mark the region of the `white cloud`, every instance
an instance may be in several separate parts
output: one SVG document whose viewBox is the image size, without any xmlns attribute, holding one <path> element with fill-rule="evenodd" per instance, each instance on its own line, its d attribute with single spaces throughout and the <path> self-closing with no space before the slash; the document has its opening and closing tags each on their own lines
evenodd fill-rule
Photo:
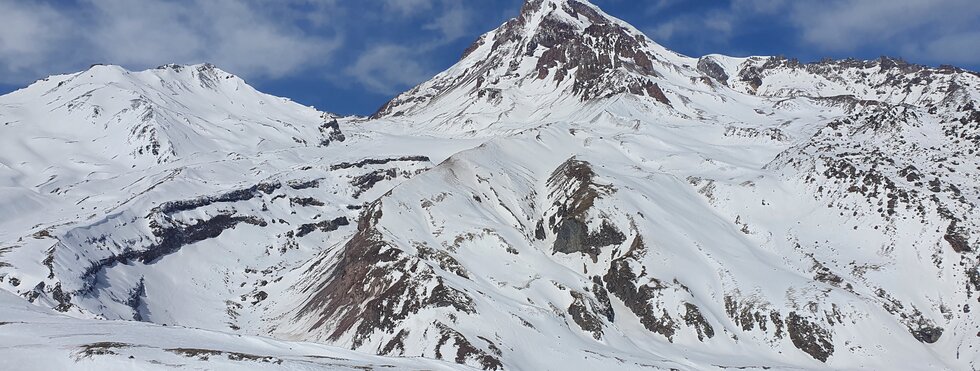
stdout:
<svg viewBox="0 0 980 371">
<path fill-rule="evenodd" d="M 278 3 L 265 1 L 197 0 L 178 2 L 163 0 L 85 0 L 78 3 L 76 8 L 54 8 L 41 3 L 0 0 L 0 71 L 6 71 L 0 81 L 8 83 L 20 83 L 52 73 L 76 70 L 92 63 L 110 63 L 138 69 L 169 63 L 189 63 L 212 62 L 231 72 L 255 78 L 276 78 L 328 61 L 331 54 L 340 44 L 339 36 L 326 37 L 299 29 L 295 24 L 304 13 L 283 11 L 293 5 L 315 5 L 322 11 L 328 11 L 330 2 L 309 0 Z"/>
<path fill-rule="evenodd" d="M 67 20 L 61 13 L 43 4 L 0 0 L 0 82 L 13 82 L 18 77 L 31 74 L 36 65 L 47 63 L 50 59 L 60 60 L 64 58 L 52 58 L 65 53 L 58 46 L 64 44 L 67 39 L 66 35 L 70 30 Z M 41 76 L 30 76 L 36 78 Z"/>
<path fill-rule="evenodd" d="M 857 2 L 834 0 L 829 1 L 798 3 L 792 8 L 791 20 L 801 31 L 803 41 L 824 50 L 846 52 L 869 46 L 888 51 L 904 53 L 919 60 L 935 62 L 979 63 L 977 29 L 980 25 L 980 2 L 973 0 L 866 0 Z"/>
<path fill-rule="evenodd" d="M 384 94 L 390 94 L 397 93 L 400 88 L 416 84 L 431 76 L 431 72 L 418 62 L 417 51 L 411 48 L 403 46 L 386 44 L 372 47 L 358 57 L 356 61 L 345 70 L 346 74 L 354 78 L 361 84 L 373 92 Z"/>
<path fill-rule="evenodd" d="M 731 12 L 714 10 L 700 14 L 689 14 L 677 16 L 667 21 L 661 23 L 647 31 L 653 40 L 670 40 L 676 37 L 690 36 L 695 35 L 704 40 L 709 40 L 713 42 L 723 42 L 729 40 L 735 30 L 737 18 Z"/>
<path fill-rule="evenodd" d="M 428 79 L 437 72 L 428 54 L 453 42 L 468 34 L 473 24 L 471 11 L 464 1 L 458 0 L 385 0 L 386 11 L 402 17 L 412 17 L 423 11 L 429 11 L 433 14 L 426 14 L 426 18 L 433 20 L 421 26 L 422 30 L 435 32 L 439 35 L 435 38 L 421 40 L 406 44 L 398 44 L 384 43 L 366 48 L 349 67 L 344 70 L 345 75 L 372 92 L 388 95 L 397 93 Z"/>
<path fill-rule="evenodd" d="M 940 37 L 934 40 L 930 40 L 916 43 L 910 43 L 903 46 L 902 53 L 907 56 L 926 61 L 947 64 L 980 64 L 980 31 L 973 32 L 964 32 Z"/>
<path fill-rule="evenodd" d="M 474 16 L 471 4 L 463 0 L 376 0 L 356 4 L 335 0 L 85 0 L 55 4 L 38 1 L 0 0 L 0 84 L 23 84 L 47 75 L 78 71 L 94 63 L 118 64 L 133 70 L 149 68 L 168 63 L 188 64 L 209 62 L 248 79 L 274 79 L 309 72 L 335 83 L 362 85 L 372 92 L 389 94 L 421 82 L 437 70 L 429 54 L 470 34 Z M 374 28 L 387 26 L 387 22 L 398 28 L 414 28 L 419 31 L 396 36 Z M 382 22 L 372 26 L 360 22 Z M 337 52 L 342 44 L 345 53 Z"/>
<path fill-rule="evenodd" d="M 402 17 L 406 17 L 411 16 L 431 10 L 434 5 L 434 0 L 383 0 L 383 6 L 384 10 L 390 13 L 396 13 Z"/>
<path fill-rule="evenodd" d="M 673 38 L 678 29 L 682 26 L 684 22 L 675 20 L 673 21 L 668 21 L 659 23 L 659 24 L 651 29 L 647 30 L 645 33 L 649 35 L 652 39 L 657 40 L 669 40 Z"/>
<path fill-rule="evenodd" d="M 657 12 L 668 8 L 678 4 L 681 0 L 656 0 L 650 8 L 651 12 Z"/>
<path fill-rule="evenodd" d="M 730 37 L 733 31 L 733 25 L 734 19 L 730 14 L 724 13 L 708 13 L 703 20 L 703 24 L 707 31 L 715 32 L 717 36 L 724 38 Z"/>
<path fill-rule="evenodd" d="M 736 13 L 748 12 L 757 13 L 768 14 L 777 12 L 783 9 L 787 3 L 787 0 L 732 0 L 731 9 Z"/>
<path fill-rule="evenodd" d="M 770 0 L 731 0 L 709 11 L 675 15 L 647 30 L 654 39 L 667 40 L 682 38 L 714 48 L 722 47 L 743 29 L 758 30 L 761 22 L 768 24 L 782 24 L 795 31 L 800 44 L 818 53 L 845 54 L 872 50 L 877 53 L 902 56 L 919 62 L 940 63 L 980 64 L 980 0 L 830 0 L 808 1 Z M 651 5 L 651 9 L 660 10 L 672 0 L 659 0 Z"/>
<path fill-rule="evenodd" d="M 467 34 L 468 27 L 470 24 L 470 12 L 458 2 L 452 2 L 446 5 L 446 10 L 432 22 L 423 26 L 423 29 L 430 30 L 434 30 L 440 32 L 442 36 L 442 42 L 447 42 L 454 41 Z"/>
</svg>

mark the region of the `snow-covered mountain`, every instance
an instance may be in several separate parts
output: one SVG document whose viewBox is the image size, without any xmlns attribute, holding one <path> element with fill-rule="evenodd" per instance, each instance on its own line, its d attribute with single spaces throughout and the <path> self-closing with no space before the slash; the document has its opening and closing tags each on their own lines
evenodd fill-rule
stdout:
<svg viewBox="0 0 980 371">
<path fill-rule="evenodd" d="M 15 354 L 20 343 L 41 344 L 44 338 L 103 332 L 59 343 L 58 365 L 89 367 L 188 365 L 215 368 L 450 367 L 517 370 L 618 369 L 974 369 L 980 366 L 980 323 L 970 314 L 980 299 L 980 159 L 980 74 L 951 67 L 929 68 L 887 58 L 806 63 L 775 57 L 684 56 L 667 50 L 632 27 L 582 0 L 528 0 L 517 17 L 479 38 L 453 67 L 390 101 L 370 118 L 340 117 L 257 92 L 240 79 L 209 65 L 164 67 L 138 73 L 104 65 L 76 74 L 51 77 L 0 98 L 0 211 L 11 217 L 0 219 L 0 287 L 22 298 L 4 295 L 0 353 Z M 12 365 L 34 368 L 20 353 Z"/>
</svg>

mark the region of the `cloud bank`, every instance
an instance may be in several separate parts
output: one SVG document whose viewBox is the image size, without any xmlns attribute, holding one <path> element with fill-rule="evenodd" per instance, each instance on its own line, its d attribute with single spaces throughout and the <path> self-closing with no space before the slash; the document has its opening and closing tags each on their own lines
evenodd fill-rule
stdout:
<svg viewBox="0 0 980 371">
<path fill-rule="evenodd" d="M 340 0 L 60 0 L 35 1 L 0 0 L 0 84 L 21 85 L 50 74 L 74 72 L 96 63 L 120 64 L 130 69 L 145 69 L 168 63 L 190 64 L 208 62 L 249 79 L 275 79 L 307 74 L 315 78 L 356 85 L 379 94 L 391 94 L 422 81 L 442 67 L 425 54 L 476 32 L 472 28 L 487 26 L 474 21 L 470 2 L 462 0 L 366 0 L 357 2 Z"/>
<path fill-rule="evenodd" d="M 792 39 L 802 47 L 824 53 L 851 54 L 863 50 L 877 50 L 884 54 L 897 55 L 927 63 L 980 64 L 980 0 L 834 0 L 808 1 L 774 0 L 734 0 L 716 3 L 715 7 L 677 10 L 685 4 L 679 0 L 660 0 L 649 6 L 648 13 L 669 18 L 647 27 L 648 34 L 655 39 L 666 41 L 684 39 L 702 43 L 705 49 L 721 47 L 742 33 L 755 31 L 760 28 L 787 29 Z"/>
<path fill-rule="evenodd" d="M 50 3 L 0 0 L 0 78 L 9 83 L 21 82 L 28 77 L 36 78 L 50 73 L 75 71 L 82 65 L 96 63 L 113 63 L 135 68 L 144 68 L 172 62 L 181 63 L 212 62 L 224 68 L 247 76 L 277 78 L 316 64 L 319 60 L 329 59 L 341 44 L 341 35 L 328 29 L 319 29 L 314 33 L 295 26 L 305 21 L 303 13 L 293 12 L 288 16 L 270 9 L 271 1 L 197 0 L 182 2 L 158 0 L 133 1 L 127 0 L 87 0 L 69 4 L 61 2 L 57 8 Z M 289 6 L 316 6 L 317 11 L 330 12 L 329 3 L 293 2 Z"/>
</svg>

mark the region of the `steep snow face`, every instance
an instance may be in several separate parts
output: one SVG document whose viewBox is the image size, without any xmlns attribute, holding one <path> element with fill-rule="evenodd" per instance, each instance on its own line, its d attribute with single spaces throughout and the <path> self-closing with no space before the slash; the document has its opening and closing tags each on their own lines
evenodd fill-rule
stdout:
<svg viewBox="0 0 980 371">
<path fill-rule="evenodd" d="M 373 355 L 432 358 L 475 369 L 977 369 L 980 323 L 971 314 L 980 299 L 980 161 L 980 77 L 969 71 L 908 65 L 895 60 L 798 62 L 774 57 L 680 56 L 583 0 L 528 0 L 517 17 L 479 39 L 457 65 L 391 101 L 372 118 L 341 118 L 256 92 L 239 79 L 210 66 L 172 66 L 137 73 L 102 65 L 78 74 L 54 76 L 0 99 L 1 149 L 0 212 L 18 217 L 0 219 L 0 287 L 23 298 L 0 297 L 0 310 L 23 323 L 0 324 L 0 333 L 39 343 L 31 331 L 59 337 L 57 365 L 115 365 L 123 356 L 150 368 L 159 362 L 220 367 L 332 367 L 441 368 L 438 361 L 379 358 Z M 358 352 L 248 337 L 255 335 L 331 344 Z M 25 362 L 13 340 L 0 353 Z M 77 318 L 60 317 L 17 301 L 24 300 Z M 175 336 L 173 342 L 140 339 Z"/>
</svg>

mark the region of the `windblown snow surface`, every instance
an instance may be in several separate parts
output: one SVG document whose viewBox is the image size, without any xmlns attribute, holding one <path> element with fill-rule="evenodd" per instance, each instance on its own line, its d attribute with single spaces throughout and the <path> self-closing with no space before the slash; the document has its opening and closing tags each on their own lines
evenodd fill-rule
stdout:
<svg viewBox="0 0 980 371">
<path fill-rule="evenodd" d="M 980 310 L 980 187 L 980 74 L 952 67 L 929 68 L 893 59 L 801 62 L 777 57 L 683 56 L 668 50 L 584 0 L 527 0 L 518 16 L 476 40 L 455 66 L 392 100 L 371 117 L 340 117 L 255 91 L 241 79 L 210 65 L 170 65 L 136 73 L 111 65 L 47 78 L 0 98 L 0 304 L 0 369 L 484 369 L 488 370 L 835 369 L 971 370 L 980 367 L 980 324 L 970 310 Z"/>
</svg>

